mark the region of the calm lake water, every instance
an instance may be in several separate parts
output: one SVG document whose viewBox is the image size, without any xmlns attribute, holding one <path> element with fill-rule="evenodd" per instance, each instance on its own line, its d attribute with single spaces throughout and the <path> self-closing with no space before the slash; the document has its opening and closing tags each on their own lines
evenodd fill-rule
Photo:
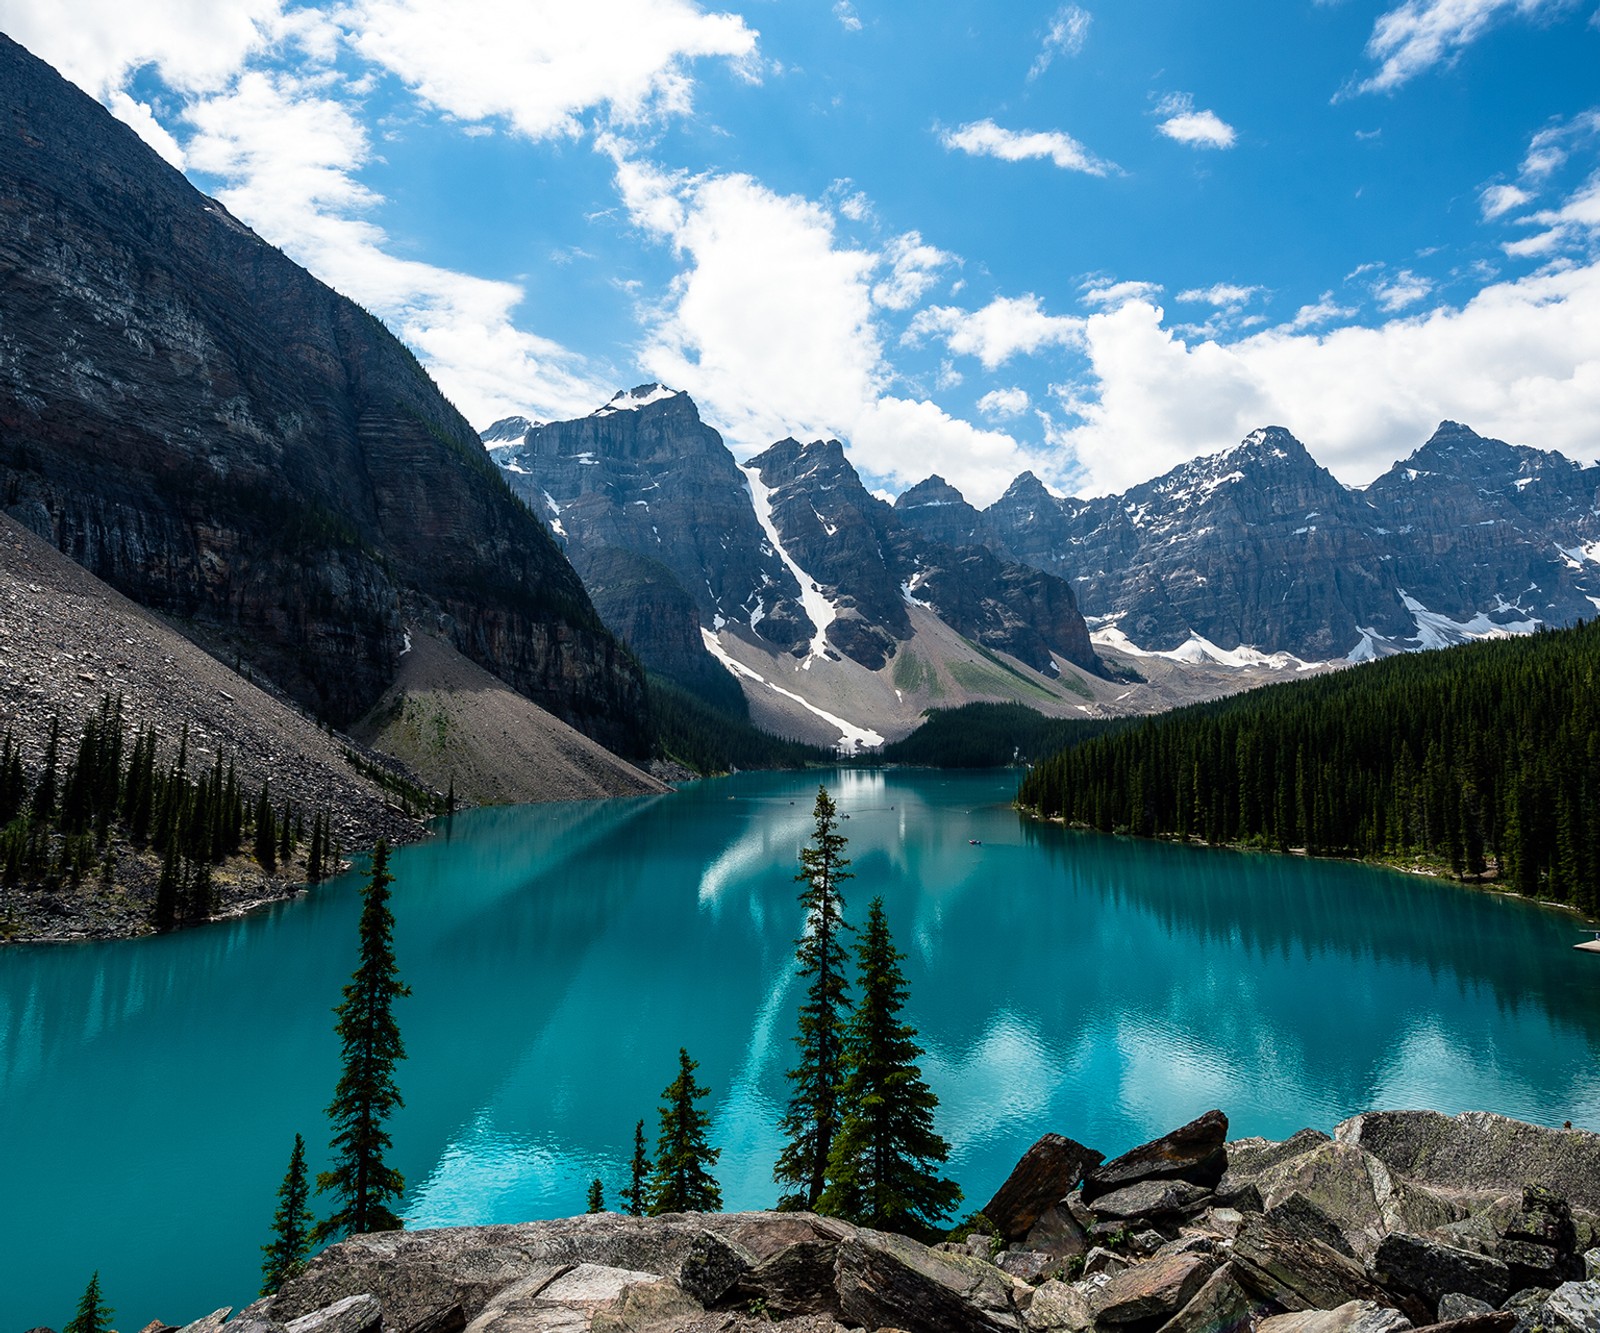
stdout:
<svg viewBox="0 0 1600 1333">
<path fill-rule="evenodd" d="M 1352 865 L 1179 848 L 1031 826 L 1009 809 L 1016 776 L 844 771 L 823 775 L 839 803 L 856 875 L 845 896 L 852 920 L 880 893 L 901 950 L 954 1175 L 978 1208 L 1039 1133 L 1059 1130 L 1112 1154 L 1220 1105 L 1238 1136 L 1324 1127 L 1367 1107 L 1486 1108 L 1537 1121 L 1600 1127 L 1600 958 L 1573 951 L 1577 922 L 1515 901 Z M 768 1206 L 793 1021 L 792 941 L 802 924 L 793 879 L 818 779 L 815 773 L 708 781 L 669 798 L 464 813 L 445 836 L 394 856 L 397 957 L 414 994 L 398 1010 L 410 1057 L 399 1069 L 407 1105 L 392 1124 L 410 1226 L 522 1220 L 581 1211 L 593 1176 L 617 1199 L 639 1116 L 654 1142 L 655 1108 L 683 1044 L 699 1062 L 723 1155 L 717 1170 L 729 1208 Z M 259 1257 L 296 1130 L 325 1166 L 325 1109 L 338 1069 L 330 1012 L 353 966 L 359 878 L 351 875 L 293 903 L 232 923 L 139 942 L 0 950 L 0 1140 L 5 1154 L 0 1331 L 65 1323 L 94 1268 L 123 1330 L 248 1302 L 259 1283 Z"/>
</svg>

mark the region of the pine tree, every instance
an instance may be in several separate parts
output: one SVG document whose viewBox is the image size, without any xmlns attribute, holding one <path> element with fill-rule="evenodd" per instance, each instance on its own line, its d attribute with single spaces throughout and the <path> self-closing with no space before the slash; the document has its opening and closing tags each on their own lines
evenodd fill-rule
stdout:
<svg viewBox="0 0 1600 1333">
<path fill-rule="evenodd" d="M 680 1048 L 678 1077 L 662 1092 L 663 1102 L 659 1109 L 660 1127 L 649 1209 L 651 1215 L 692 1211 L 713 1212 L 721 1209 L 721 1191 L 707 1168 L 716 1165 L 721 1150 L 710 1147 L 706 1138 L 711 1116 L 697 1109 L 695 1103 L 708 1095 L 708 1090 L 697 1085 L 693 1074 L 698 1065 Z"/>
<path fill-rule="evenodd" d="M 320 883 L 324 876 L 323 862 L 324 858 L 324 816 L 319 812 L 314 816 L 310 844 L 308 852 L 306 873 L 308 882 L 314 884 Z"/>
<path fill-rule="evenodd" d="M 595 1178 L 591 1181 L 588 1191 L 586 1203 L 586 1212 L 590 1214 L 597 1214 L 605 1211 L 603 1184 L 600 1178 Z"/>
<path fill-rule="evenodd" d="M 799 898 L 806 911 L 806 930 L 795 946 L 799 977 L 811 980 L 798 1015 L 798 1062 L 788 1073 L 792 1088 L 788 1109 L 779 1126 L 788 1140 L 774 1168 L 775 1181 L 799 1188 L 781 1204 L 815 1207 L 825 1188 L 828 1159 L 839 1123 L 838 1088 L 843 1079 L 842 1042 L 848 1011 L 845 951 L 839 937 L 848 927 L 843 920 L 839 883 L 852 877 L 842 853 L 847 839 L 836 831 L 837 810 L 825 787 L 819 786 L 814 811 L 815 826 L 810 845 L 800 852 L 801 870 L 796 879 L 805 885 Z"/>
<path fill-rule="evenodd" d="M 180 879 L 176 849 L 169 845 L 163 855 L 162 864 L 156 890 L 153 912 L 153 923 L 158 931 L 170 930 L 177 921 Z"/>
<path fill-rule="evenodd" d="M 644 1120 L 640 1119 L 636 1124 L 629 1186 L 621 1193 L 625 1209 L 631 1216 L 644 1216 L 649 1200 L 649 1177 L 652 1169 L 647 1150 L 644 1129 Z"/>
<path fill-rule="evenodd" d="M 59 713 L 54 713 L 52 719 L 45 754 L 42 774 L 34 791 L 32 801 L 32 813 L 36 820 L 51 821 L 56 811 L 58 776 L 60 726 Z"/>
<path fill-rule="evenodd" d="M 878 1229 L 927 1233 L 948 1216 L 963 1196 L 953 1181 L 939 1176 L 935 1168 L 948 1159 L 948 1144 L 932 1128 L 937 1098 L 923 1079 L 917 1061 L 923 1051 L 915 1042 L 915 1030 L 900 1018 L 909 991 L 899 964 L 904 955 L 894 949 L 880 897 L 873 902 L 857 949 L 861 1000 L 850 1022 L 846 1046 L 847 1075 L 840 1093 L 845 1112 L 829 1163 L 829 1182 L 818 1209 Z"/>
<path fill-rule="evenodd" d="M 380 841 L 374 851 L 371 876 L 364 890 L 359 930 L 361 959 L 351 981 L 344 988 L 336 1028 L 342 1044 L 342 1072 L 327 1112 L 335 1130 L 331 1145 L 337 1166 L 317 1176 L 317 1192 L 334 1192 L 341 1204 L 334 1213 L 316 1226 L 315 1241 L 376 1231 L 401 1229 L 403 1221 L 386 1205 L 403 1194 L 403 1176 L 383 1160 L 393 1141 L 383 1126 L 389 1114 L 404 1104 L 394 1079 L 394 1065 L 406 1055 L 393 1011 L 393 1001 L 411 993 L 399 980 L 392 944 L 387 842 Z"/>
<path fill-rule="evenodd" d="M 255 815 L 256 827 L 253 851 L 256 860 L 267 873 L 275 872 L 277 861 L 277 842 L 275 818 L 270 799 L 268 786 L 264 784 L 257 804 Z"/>
<path fill-rule="evenodd" d="M 115 1312 L 102 1302 L 97 1269 L 79 1302 L 75 1315 L 65 1326 L 63 1333 L 110 1333 L 110 1324 Z"/>
<path fill-rule="evenodd" d="M 297 1133 L 287 1171 L 278 1191 L 278 1204 L 272 1222 L 273 1241 L 262 1247 L 265 1258 L 262 1266 L 263 1282 L 260 1294 L 264 1296 L 272 1294 L 303 1269 L 309 1252 L 314 1217 L 307 1204 L 309 1190 L 303 1137 Z"/>
</svg>

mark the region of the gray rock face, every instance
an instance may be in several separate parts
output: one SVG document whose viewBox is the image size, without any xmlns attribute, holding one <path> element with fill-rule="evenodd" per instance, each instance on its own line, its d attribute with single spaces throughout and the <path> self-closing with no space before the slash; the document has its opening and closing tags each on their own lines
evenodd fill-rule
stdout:
<svg viewBox="0 0 1600 1333">
<path fill-rule="evenodd" d="M 383 1313 L 379 1302 L 370 1295 L 361 1294 L 347 1297 L 290 1322 L 287 1326 L 287 1333 L 378 1333 L 382 1323 Z"/>
<path fill-rule="evenodd" d="M 1485 1112 L 1468 1112 L 1452 1118 L 1430 1111 L 1371 1112 L 1343 1122 L 1334 1131 L 1339 1142 L 1359 1146 L 1385 1163 L 1392 1170 L 1420 1183 L 1460 1189 L 1492 1189 L 1507 1193 L 1520 1192 L 1526 1184 L 1539 1185 L 1592 1212 L 1600 1210 L 1600 1135 L 1582 1130 L 1549 1129 Z"/>
<path fill-rule="evenodd" d="M 1354 1299 L 1393 1307 L 1397 1302 L 1373 1281 L 1361 1265 L 1323 1243 L 1272 1224 L 1261 1217 L 1249 1221 L 1235 1239 L 1232 1260 L 1241 1282 L 1252 1291 L 1290 1311 L 1333 1309 Z"/>
<path fill-rule="evenodd" d="M 1058 1134 L 1045 1134 L 1030 1147 L 997 1192 L 980 1211 L 994 1224 L 1002 1237 L 1009 1241 L 1023 1241 L 1047 1211 L 1053 1208 L 1079 1185 L 1085 1174 L 1104 1161 L 1103 1154 Z"/>
<path fill-rule="evenodd" d="M 1600 1333 L 1600 1281 L 1589 1280 L 1581 1282 L 1569 1282 L 1556 1289 L 1547 1303 L 1546 1308 L 1554 1319 L 1576 1333 Z"/>
<path fill-rule="evenodd" d="M 1240 1333 L 1255 1326 L 1255 1305 L 1238 1282 L 1231 1264 L 1224 1264 L 1213 1273 L 1185 1306 L 1162 1326 L 1158 1333 Z"/>
<path fill-rule="evenodd" d="M 133 600 L 220 638 L 320 717 L 342 725 L 365 712 L 390 683 L 403 643 L 402 618 L 440 625 L 467 656 L 577 727 L 623 750 L 638 744 L 644 682 L 600 624 L 578 579 L 542 528 L 506 490 L 477 438 L 404 347 L 372 317 L 322 284 L 202 195 L 110 114 L 7 38 L 0 42 L 0 193 L 0 249 L 5 329 L 0 361 L 0 492 L 44 525 L 51 543 Z"/>
<path fill-rule="evenodd" d="M 1171 1218 L 1200 1210 L 1211 1198 L 1210 1190 L 1182 1180 L 1145 1180 L 1096 1197 L 1089 1207 L 1099 1220 L 1137 1225 L 1147 1220 Z"/>
<path fill-rule="evenodd" d="M 1090 1308 L 1097 1322 L 1116 1326 L 1168 1320 L 1181 1311 L 1200 1290 L 1217 1266 L 1216 1259 L 1204 1254 L 1189 1253 L 1162 1255 L 1115 1275 L 1090 1297 Z"/>
<path fill-rule="evenodd" d="M 902 1237 L 862 1230 L 840 1244 L 837 1279 L 843 1322 L 866 1328 L 899 1328 L 937 1333 L 1008 1333 L 1021 1327 L 1019 1308 L 1032 1298 L 1028 1288 L 982 1260 L 939 1254 Z"/>
<path fill-rule="evenodd" d="M 1330 1310 L 1317 1310 L 1279 1315 L 1262 1320 L 1257 1333 L 1399 1333 L 1413 1326 L 1399 1311 L 1363 1300 L 1349 1302 Z"/>
</svg>

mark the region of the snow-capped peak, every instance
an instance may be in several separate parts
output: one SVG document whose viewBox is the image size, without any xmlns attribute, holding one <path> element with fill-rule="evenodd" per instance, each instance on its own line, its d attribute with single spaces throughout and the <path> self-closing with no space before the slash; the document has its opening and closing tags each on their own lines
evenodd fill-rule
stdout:
<svg viewBox="0 0 1600 1333">
<path fill-rule="evenodd" d="M 514 415 L 499 419 L 481 432 L 479 438 L 488 449 L 502 448 L 522 443 L 528 431 L 543 423 L 518 415 Z"/>
<path fill-rule="evenodd" d="M 681 395 L 682 391 L 672 390 L 658 383 L 651 383 L 616 393 L 606 404 L 591 415 L 597 417 L 607 416 L 622 411 L 634 411 Z"/>
</svg>

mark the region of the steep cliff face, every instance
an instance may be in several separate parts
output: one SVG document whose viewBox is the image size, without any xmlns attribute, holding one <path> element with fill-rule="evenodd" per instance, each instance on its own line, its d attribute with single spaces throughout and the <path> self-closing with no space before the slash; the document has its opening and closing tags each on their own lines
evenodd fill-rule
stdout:
<svg viewBox="0 0 1600 1333">
<path fill-rule="evenodd" d="M 1484 438 L 1460 423 L 1443 422 L 1428 442 L 1371 484 L 1363 494 L 1378 516 L 1393 555 L 1394 577 L 1410 598 L 1455 621 L 1468 621 L 1481 613 L 1489 620 L 1562 624 L 1594 616 L 1600 581 L 1600 465 L 1584 468 L 1558 454 Z"/>
<path fill-rule="evenodd" d="M 442 626 L 463 652 L 553 712 L 608 742 L 629 746 L 640 733 L 643 681 L 600 624 L 579 581 L 542 527 L 509 492 L 469 426 L 445 401 L 412 356 L 371 316 L 324 286 L 191 187 L 123 125 L 10 40 L 0 41 L 0 500 L 111 585 L 231 646 L 321 715 L 340 723 L 363 713 L 393 678 L 404 617 Z"/>
</svg>

